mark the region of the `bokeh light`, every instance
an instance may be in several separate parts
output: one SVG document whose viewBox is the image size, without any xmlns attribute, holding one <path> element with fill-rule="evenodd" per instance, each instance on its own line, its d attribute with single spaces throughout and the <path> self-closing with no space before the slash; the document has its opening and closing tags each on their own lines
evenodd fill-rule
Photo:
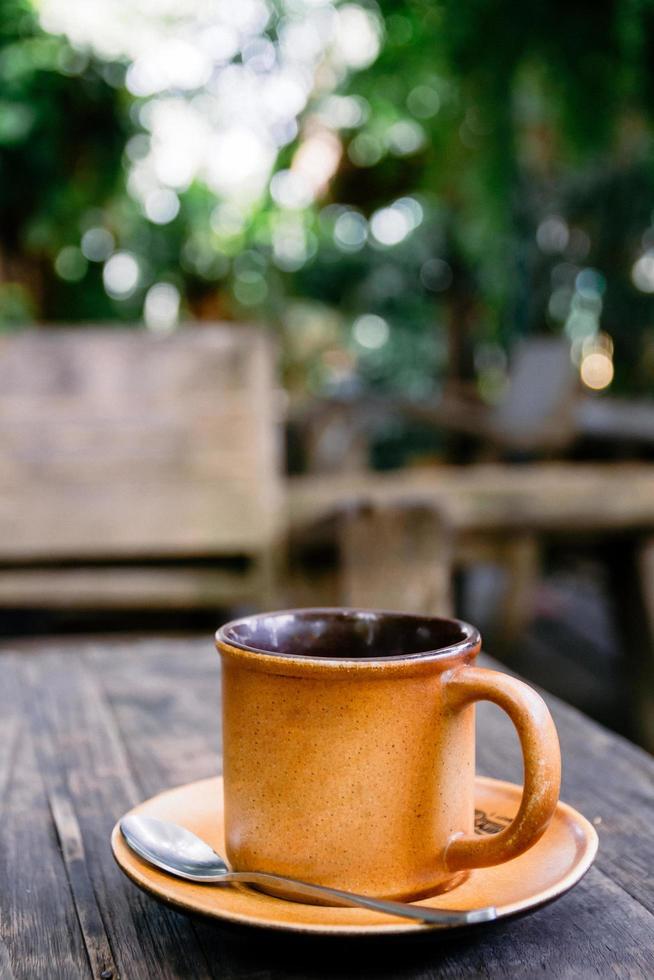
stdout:
<svg viewBox="0 0 654 980">
<path fill-rule="evenodd" d="M 613 360 L 607 350 L 594 350 L 582 357 L 580 368 L 580 376 L 583 383 L 589 388 L 595 390 L 602 390 L 610 385 L 614 376 Z"/>
<path fill-rule="evenodd" d="M 178 215 L 180 208 L 180 203 L 177 194 L 172 190 L 165 188 L 158 188 L 149 192 L 145 198 L 144 205 L 144 210 L 147 217 L 150 221 L 156 224 L 163 225 L 172 221 Z"/>
<path fill-rule="evenodd" d="M 548 313 L 555 321 L 562 322 L 566 320 L 570 311 L 571 302 L 574 294 L 573 290 L 564 286 L 554 290 L 551 295 L 548 304 Z"/>
<path fill-rule="evenodd" d="M 241 271 L 236 277 L 234 284 L 234 294 L 238 301 L 244 305 L 249 306 L 255 306 L 263 302 L 267 296 L 268 290 L 267 284 L 265 279 L 261 272 L 254 269 Z"/>
<path fill-rule="evenodd" d="M 637 289 L 646 293 L 654 293 L 654 250 L 649 249 L 641 256 L 636 261 L 632 269 L 632 280 Z"/>
<path fill-rule="evenodd" d="M 424 210 L 422 205 L 416 198 L 407 196 L 396 200 L 392 206 L 396 210 L 400 211 L 408 220 L 411 230 L 413 230 L 421 224 L 424 218 Z"/>
<path fill-rule="evenodd" d="M 426 261 L 422 266 L 420 270 L 420 277 L 421 281 L 426 288 L 434 292 L 441 292 L 447 289 L 451 285 L 453 278 L 452 270 L 447 262 L 438 258 L 434 258 Z"/>
<path fill-rule="evenodd" d="M 418 151 L 424 146 L 426 139 L 425 132 L 419 123 L 409 120 L 399 120 L 390 127 L 386 137 L 389 148 L 396 156 L 408 156 Z"/>
<path fill-rule="evenodd" d="M 85 275 L 88 265 L 87 261 L 79 248 L 75 246 L 67 246 L 60 250 L 55 260 L 54 266 L 56 274 L 63 280 L 71 282 L 79 282 Z"/>
<path fill-rule="evenodd" d="M 567 266 L 567 271 L 574 276 L 574 288 L 561 287 L 554 290 L 549 302 L 549 311 L 554 319 L 565 319 L 565 331 L 572 343 L 571 353 L 574 360 L 581 344 L 595 337 L 598 332 L 603 305 L 602 296 L 606 286 L 606 281 L 603 275 L 595 269 L 589 267 L 576 271 L 574 266 Z"/>
<path fill-rule="evenodd" d="M 303 174 L 288 169 L 278 171 L 272 178 L 270 184 L 270 192 L 273 199 L 280 207 L 291 209 L 302 209 L 308 207 L 313 199 L 312 189 Z"/>
<path fill-rule="evenodd" d="M 537 242 L 540 249 L 547 254 L 554 254 L 564 252 L 569 242 L 570 234 L 568 227 L 564 219 L 557 215 L 550 215 L 539 224 L 536 235 Z"/>
<path fill-rule="evenodd" d="M 581 270 L 577 275 L 575 279 L 575 288 L 578 293 L 587 300 L 593 301 L 601 298 L 606 288 L 606 279 L 600 272 L 595 269 L 587 267 Z"/>
<path fill-rule="evenodd" d="M 227 239 L 240 235 L 244 228 L 246 217 L 244 211 L 237 206 L 229 202 L 225 202 L 218 205 L 211 211 L 210 222 L 211 227 L 220 238 Z"/>
<path fill-rule="evenodd" d="M 380 139 L 374 135 L 366 132 L 361 132 L 351 141 L 348 147 L 348 156 L 352 163 L 359 167 L 372 167 L 382 158 L 384 150 Z"/>
<path fill-rule="evenodd" d="M 120 251 L 111 256 L 103 266 L 103 281 L 107 294 L 115 299 L 127 299 L 134 293 L 139 283 L 140 273 L 139 263 L 133 254 L 125 251 Z"/>
<path fill-rule="evenodd" d="M 310 256 L 315 253 L 316 247 L 315 238 L 307 232 L 303 220 L 300 216 L 289 212 L 280 214 L 274 222 L 272 235 L 273 247 L 273 259 L 278 268 L 288 272 L 296 271 L 303 266 Z"/>
<path fill-rule="evenodd" d="M 311 191 L 314 198 L 320 196 L 326 188 L 329 181 L 336 172 L 342 153 L 342 146 L 338 137 L 327 129 L 323 129 L 308 136 L 302 140 L 293 158 L 291 171 L 299 176 Z"/>
<path fill-rule="evenodd" d="M 178 322 L 180 303 L 180 292 L 173 284 L 162 282 L 155 284 L 147 291 L 144 304 L 144 320 L 147 327 L 152 330 L 160 332 L 167 332 L 175 328 Z"/>
<path fill-rule="evenodd" d="M 368 235 L 368 225 L 366 220 L 359 212 L 352 210 L 346 210 L 335 220 L 333 231 L 334 240 L 338 247 L 345 251 L 358 251 L 364 246 Z"/>
<path fill-rule="evenodd" d="M 353 325 L 353 335 L 354 339 L 359 346 L 372 350 L 378 349 L 384 346 L 388 341 L 390 334 L 390 329 L 386 320 L 379 316 L 374 314 L 364 314 L 356 319 Z"/>
<path fill-rule="evenodd" d="M 339 57 L 346 66 L 356 69 L 360 69 L 368 66 L 373 62 L 379 53 L 381 40 L 381 26 L 379 20 L 372 11 L 351 3 L 339 7 L 334 45 Z"/>
<path fill-rule="evenodd" d="M 441 99 L 437 90 L 431 86 L 423 85 L 419 85 L 412 89 L 407 97 L 407 107 L 412 114 L 417 118 L 422 119 L 427 119 L 433 117 L 439 110 L 441 106 Z"/>
<path fill-rule="evenodd" d="M 94 262 L 104 262 L 113 252 L 115 243 L 112 234 L 104 228 L 100 227 L 91 227 L 83 233 L 81 240 L 81 250 L 85 258 Z"/>
<path fill-rule="evenodd" d="M 405 210 L 391 206 L 380 209 L 372 214 L 370 221 L 370 228 L 373 238 L 380 244 L 384 246 L 393 246 L 402 241 L 414 228 L 410 217 Z"/>
<path fill-rule="evenodd" d="M 132 137 L 126 151 L 129 190 L 151 222 L 164 225 L 175 218 L 180 204 L 173 195 L 199 180 L 223 201 L 248 207 L 265 193 L 279 150 L 298 136 L 298 115 L 303 112 L 320 76 L 323 95 L 312 118 L 322 121 L 322 131 L 309 127 L 300 139 L 289 173 L 279 177 L 272 189 L 273 199 L 282 207 L 303 208 L 322 193 L 337 168 L 342 150 L 335 131 L 362 125 L 370 111 L 365 99 L 329 93 L 348 72 L 369 66 L 379 53 L 382 36 L 381 20 L 374 10 L 352 3 L 282 1 L 275 13 L 275 30 L 265 34 L 274 10 L 265 0 L 220 0 L 212 5 L 196 0 L 181 4 L 168 0 L 150 0 L 135 11 L 129 0 L 114 0 L 110 3 L 87 0 L 41 0 L 40 21 L 49 32 L 65 34 L 80 52 L 91 50 L 103 58 L 127 61 L 126 88 L 139 100 L 136 117 L 145 131 Z M 410 120 L 406 132 L 400 128 L 393 139 L 398 152 L 408 152 L 420 137 Z"/>
<path fill-rule="evenodd" d="M 318 117 L 332 129 L 352 129 L 365 123 L 369 115 L 370 109 L 368 102 L 362 97 L 333 95 L 322 100 L 318 108 Z"/>
</svg>

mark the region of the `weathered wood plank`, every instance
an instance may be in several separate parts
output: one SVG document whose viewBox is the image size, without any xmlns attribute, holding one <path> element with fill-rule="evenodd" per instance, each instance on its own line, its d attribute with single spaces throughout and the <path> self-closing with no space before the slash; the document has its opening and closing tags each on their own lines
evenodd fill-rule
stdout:
<svg viewBox="0 0 654 980">
<path fill-rule="evenodd" d="M 411 496 L 418 496 L 438 507 L 454 530 L 503 534 L 510 530 L 562 532 L 601 532 L 654 527 L 654 466 L 650 464 L 561 464 L 539 463 L 521 466 L 489 464 L 478 464 L 462 467 L 444 466 L 379 473 L 293 477 L 288 484 L 288 509 L 292 526 L 302 528 L 309 526 L 357 500 L 363 503 L 396 503 Z"/>
<path fill-rule="evenodd" d="M 211 636 L 201 639 L 137 639 L 127 646 L 101 643 L 93 646 L 86 654 L 120 730 L 132 772 L 144 796 L 149 796 L 175 785 L 206 777 L 220 771 L 221 733 L 219 657 Z"/>
<path fill-rule="evenodd" d="M 40 486 L 33 485 L 7 494 L 0 490 L 0 560 L 75 558 L 112 557 L 118 560 L 158 557 L 258 554 L 271 537 L 276 526 L 274 514 L 265 510 L 251 493 L 245 469 L 225 483 L 217 478 L 207 481 L 186 480 L 182 474 L 170 481 L 139 480 L 129 473 L 121 480 L 92 486 L 51 484 L 46 495 Z"/>
<path fill-rule="evenodd" d="M 88 653 L 120 730 L 132 771 L 144 799 L 172 786 L 220 772 L 221 735 L 219 658 L 210 636 L 200 642 L 144 640 L 134 643 L 131 656 L 120 657 L 120 669 L 116 671 L 116 659 L 105 645 L 99 645 Z M 194 934 L 215 976 L 223 980 L 250 978 L 259 980 L 270 975 L 259 966 L 242 971 L 239 964 L 225 951 L 222 933 L 214 924 L 195 919 L 192 923 Z"/>
<path fill-rule="evenodd" d="M 254 942 L 242 935 L 216 931 L 213 942 L 236 975 L 275 980 L 290 977 L 305 980 L 332 980 L 336 977 L 356 977 L 362 980 L 460 980 L 464 978 L 492 978 L 496 980 L 532 980 L 536 977 L 576 980 L 580 978 L 650 980 L 653 966 L 651 916 L 601 873 L 594 870 L 568 895 L 528 916 L 456 937 L 426 937 L 417 941 L 392 942 L 368 941 L 280 939 L 262 934 Z"/>
<path fill-rule="evenodd" d="M 0 813 L 8 784 L 12 774 L 18 747 L 18 743 L 22 730 L 21 719 L 14 706 L 9 701 L 4 699 L 0 692 Z M 8 680 L 6 694 L 13 689 L 13 683 Z"/>
<path fill-rule="evenodd" d="M 29 722 L 23 707 L 22 663 L 5 655 L 0 670 L 0 745 L 9 750 L 2 755 L 0 806 L 0 975 L 2 979 L 29 980 L 42 976 L 55 976 L 67 980 L 79 980 L 92 976 L 63 862 L 50 821 L 47 800 L 35 752 Z M 11 726 L 14 736 L 5 741 L 5 736 Z"/>
<path fill-rule="evenodd" d="M 258 554 L 274 538 L 281 519 L 281 460 L 277 424 L 274 353 L 271 340 L 264 331 L 231 324 L 215 324 L 204 327 L 189 327 L 163 338 L 144 330 L 90 328 L 79 330 L 30 331 L 0 338 L 0 558 L 107 555 Z"/>
<path fill-rule="evenodd" d="M 48 800 L 53 821 L 55 826 L 73 897 L 76 911 L 93 976 L 107 980 L 118 977 L 110 945 L 97 904 L 88 871 L 81 832 L 70 799 L 62 785 L 48 788 Z"/>
<path fill-rule="evenodd" d="M 255 564 L 240 571 L 217 567 L 174 567 L 170 568 L 129 566 L 37 569 L 23 568 L 0 569 L 0 607 L 16 608 L 108 609 L 184 609 L 193 608 L 218 609 L 255 599 L 261 588 L 259 568 Z"/>
<path fill-rule="evenodd" d="M 449 615 L 452 611 L 452 536 L 439 511 L 419 499 L 406 499 L 395 505 L 354 506 L 345 510 L 341 516 L 339 529 L 342 605 L 363 608 L 384 608 L 429 615 Z"/>
<path fill-rule="evenodd" d="M 190 976 L 203 978 L 212 976 L 202 952 L 197 948 L 189 922 L 176 913 L 152 903 L 132 888 L 115 865 L 107 842 L 116 816 L 131 806 L 141 796 L 132 775 L 111 713 L 89 671 L 80 662 L 76 654 L 53 651 L 28 662 L 28 697 L 37 713 L 39 753 L 46 780 L 51 779 L 66 787 L 81 832 L 89 875 L 99 910 L 109 937 L 120 975 L 125 980 L 144 976 L 143 963 L 149 964 L 150 973 L 168 979 Z"/>
<path fill-rule="evenodd" d="M 243 342 L 248 339 L 255 342 L 260 333 L 247 325 L 240 325 L 216 331 L 209 325 L 189 327 L 164 336 L 154 335 L 145 330 L 131 327 L 82 327 L 24 330 L 18 336 L 5 334 L 0 340 L 0 381 L 7 398 L 21 398 L 27 393 L 47 397 L 85 392 L 108 412 L 123 413 L 126 397 L 138 404 L 162 401 L 161 375 L 165 373 L 174 392 L 186 391 L 190 381 L 196 382 L 201 392 L 206 392 L 207 383 L 222 383 L 229 389 L 241 385 L 249 364 Z M 116 404 L 117 393 L 123 400 Z"/>
<path fill-rule="evenodd" d="M 15 975 L 12 969 L 9 953 L 3 941 L 0 938 L 0 976 L 1 980 L 15 980 Z"/>
</svg>

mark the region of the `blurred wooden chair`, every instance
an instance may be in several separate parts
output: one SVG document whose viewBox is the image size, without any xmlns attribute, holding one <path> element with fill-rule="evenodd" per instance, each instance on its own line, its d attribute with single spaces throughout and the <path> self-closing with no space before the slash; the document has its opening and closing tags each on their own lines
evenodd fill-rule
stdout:
<svg viewBox="0 0 654 980">
<path fill-rule="evenodd" d="M 489 458 L 517 453 L 540 457 L 562 452 L 570 447 L 575 437 L 575 407 L 579 393 L 579 379 L 571 360 L 569 344 L 565 338 L 547 337 L 532 337 L 519 342 L 512 353 L 506 391 L 497 405 L 489 406 L 481 403 L 478 398 L 448 393 L 437 404 L 403 402 L 402 410 L 406 417 L 455 433 L 468 436 L 477 441 L 482 458 Z"/>
<path fill-rule="evenodd" d="M 481 401 L 476 392 L 460 387 L 450 389 L 437 399 L 415 400 L 396 395 L 370 393 L 308 400 L 295 406 L 290 418 L 290 425 L 301 459 L 300 471 L 311 473 L 363 472 L 370 464 L 370 445 L 381 430 L 416 425 L 440 431 L 443 435 L 464 436 L 473 446 L 472 458 L 488 460 L 520 455 L 541 458 L 563 453 L 571 447 L 578 433 L 576 410 L 579 399 L 579 379 L 571 359 L 567 339 L 535 336 L 517 344 L 512 357 L 505 394 L 498 404 L 491 406 Z"/>
<path fill-rule="evenodd" d="M 0 608 L 217 608 L 242 603 L 271 604 L 272 567 L 282 523 L 282 483 L 273 350 L 266 334 L 249 327 L 219 324 L 185 328 L 163 337 L 141 329 L 95 328 L 33 330 L 0 337 Z"/>
<path fill-rule="evenodd" d="M 578 375 L 570 358 L 570 348 L 567 340 L 559 338 L 536 337 L 526 339 L 517 345 L 510 365 L 509 382 L 506 394 L 491 414 L 486 434 L 490 440 L 501 448 L 537 453 L 559 451 L 568 447 L 574 438 L 574 406 L 579 390 Z"/>
</svg>

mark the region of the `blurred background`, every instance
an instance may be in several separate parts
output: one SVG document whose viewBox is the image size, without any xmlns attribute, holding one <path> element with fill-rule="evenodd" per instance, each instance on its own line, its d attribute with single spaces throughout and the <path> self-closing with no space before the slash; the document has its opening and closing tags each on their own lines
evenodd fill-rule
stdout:
<svg viewBox="0 0 654 980">
<path fill-rule="evenodd" d="M 488 652 L 621 732 L 654 746 L 654 173 L 654 4 L 619 0 L 599 4 L 516 2 L 268 0 L 2 0 L 0 17 L 0 627 L 5 635 L 72 630 L 209 628 L 233 612 L 268 604 L 347 602 L 463 615 L 483 627 Z"/>
</svg>

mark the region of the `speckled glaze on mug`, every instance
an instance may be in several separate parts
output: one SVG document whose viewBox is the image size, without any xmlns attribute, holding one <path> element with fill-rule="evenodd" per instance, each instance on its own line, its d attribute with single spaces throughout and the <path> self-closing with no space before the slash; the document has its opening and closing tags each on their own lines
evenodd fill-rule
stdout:
<svg viewBox="0 0 654 980">
<path fill-rule="evenodd" d="M 557 805 L 560 779 L 560 752 L 555 727 L 542 698 L 526 684 L 510 676 L 473 665 L 482 643 L 477 629 L 460 621 L 367 610 L 307 609 L 257 615 L 225 624 L 216 637 L 223 664 L 223 749 L 226 846 L 228 860 L 235 869 L 266 871 L 374 896 L 411 900 L 453 887 L 468 870 L 507 862 L 539 841 Z M 523 751 L 525 775 L 522 802 L 514 821 L 500 833 L 487 838 L 474 835 L 474 701 L 491 700 L 506 711 L 517 729 Z"/>
</svg>

